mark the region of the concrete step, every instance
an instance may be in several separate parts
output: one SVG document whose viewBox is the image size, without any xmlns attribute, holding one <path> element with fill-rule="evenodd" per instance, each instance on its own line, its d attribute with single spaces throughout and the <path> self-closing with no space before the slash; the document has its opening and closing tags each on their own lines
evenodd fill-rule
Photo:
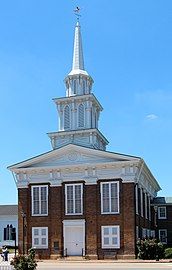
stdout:
<svg viewBox="0 0 172 270">
<path fill-rule="evenodd" d="M 71 261 L 81 261 L 85 260 L 85 257 L 81 256 L 66 256 L 68 257 L 64 257 L 60 260 Z"/>
</svg>

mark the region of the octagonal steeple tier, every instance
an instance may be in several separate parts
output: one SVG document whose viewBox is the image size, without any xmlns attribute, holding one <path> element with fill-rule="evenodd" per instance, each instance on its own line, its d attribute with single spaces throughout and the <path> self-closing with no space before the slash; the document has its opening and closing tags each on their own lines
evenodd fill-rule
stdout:
<svg viewBox="0 0 172 270">
<path fill-rule="evenodd" d="M 66 87 L 66 97 L 58 98 L 53 99 L 57 107 L 59 118 L 59 132 L 54 132 L 48 133 L 49 138 L 50 137 L 53 149 L 61 147 L 69 143 L 71 143 L 83 146 L 97 149 L 106 150 L 107 140 L 98 129 L 98 122 L 100 113 L 103 109 L 101 105 L 94 95 L 91 92 L 92 88 L 93 80 L 90 76 L 85 69 L 84 64 L 83 50 L 82 46 L 81 29 L 79 22 L 77 22 L 75 28 L 72 71 L 68 74 L 64 80 Z"/>
<path fill-rule="evenodd" d="M 81 28 L 79 22 L 77 22 L 75 28 L 74 45 L 73 54 L 73 58 L 72 69 L 70 73 L 67 76 L 64 81 L 66 86 L 66 96 L 68 97 L 78 95 L 90 94 L 91 92 L 93 81 L 91 77 L 87 72 L 84 67 L 84 60 L 82 42 L 81 32 Z"/>
</svg>

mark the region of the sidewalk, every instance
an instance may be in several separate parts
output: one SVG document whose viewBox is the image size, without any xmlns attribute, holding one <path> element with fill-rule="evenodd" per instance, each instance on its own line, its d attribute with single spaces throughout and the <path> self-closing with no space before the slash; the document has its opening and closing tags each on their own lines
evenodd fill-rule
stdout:
<svg viewBox="0 0 172 270">
<path fill-rule="evenodd" d="M 92 260 L 84 259 L 78 260 L 72 259 L 74 260 L 70 260 L 63 258 L 65 259 L 61 258 L 63 259 L 51 260 L 37 260 L 38 264 L 39 262 L 44 263 L 44 262 L 47 263 L 63 263 L 61 264 L 68 263 L 100 263 L 110 263 L 114 264 L 119 263 L 172 263 L 172 259 L 162 259 L 158 261 L 154 260 L 142 260 L 138 259 L 132 260 L 100 260 Z"/>
</svg>

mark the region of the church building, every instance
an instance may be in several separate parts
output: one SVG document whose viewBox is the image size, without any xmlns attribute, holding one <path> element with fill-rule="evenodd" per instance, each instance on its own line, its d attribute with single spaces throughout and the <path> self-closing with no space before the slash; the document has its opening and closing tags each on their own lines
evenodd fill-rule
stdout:
<svg viewBox="0 0 172 270">
<path fill-rule="evenodd" d="M 54 102 L 57 108 L 59 123 L 58 131 L 48 133 L 52 147 L 50 151 L 8 167 L 15 177 L 18 190 L 18 200 L 19 252 L 24 253 L 31 247 L 36 247 L 37 257 L 55 259 L 65 256 L 85 256 L 90 259 L 117 258 L 123 259 L 135 258 L 136 242 L 138 237 L 154 235 L 154 217 L 151 213 L 151 202 L 161 188 L 142 158 L 135 156 L 106 151 L 108 141 L 99 129 L 99 116 L 103 109 L 98 100 L 92 92 L 93 80 L 89 73 L 85 70 L 83 53 L 80 22 L 77 22 L 75 28 L 72 70 L 64 79 L 66 90 L 66 96 L 55 98 Z"/>
</svg>

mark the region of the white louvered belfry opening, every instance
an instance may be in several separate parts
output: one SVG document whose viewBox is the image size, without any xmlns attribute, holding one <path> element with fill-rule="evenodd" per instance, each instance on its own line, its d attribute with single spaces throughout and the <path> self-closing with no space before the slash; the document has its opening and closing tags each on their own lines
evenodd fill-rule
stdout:
<svg viewBox="0 0 172 270">
<path fill-rule="evenodd" d="M 70 129 L 70 109 L 69 105 L 66 105 L 64 109 L 64 130 Z"/>
<path fill-rule="evenodd" d="M 83 127 L 85 126 L 85 120 L 84 105 L 82 104 L 81 103 L 78 107 L 78 127 L 82 128 Z"/>
</svg>

